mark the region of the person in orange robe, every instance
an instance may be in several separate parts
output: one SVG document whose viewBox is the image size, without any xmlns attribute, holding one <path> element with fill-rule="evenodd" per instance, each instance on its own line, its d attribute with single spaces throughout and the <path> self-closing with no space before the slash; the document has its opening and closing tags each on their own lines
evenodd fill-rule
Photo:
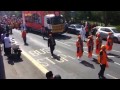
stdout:
<svg viewBox="0 0 120 90">
<path fill-rule="evenodd" d="M 80 35 L 78 35 L 78 40 L 76 42 L 77 52 L 76 53 L 78 60 L 82 61 L 80 60 L 83 60 L 81 58 L 83 55 L 83 42 Z"/>
<path fill-rule="evenodd" d="M 91 34 L 88 38 L 87 44 L 88 48 L 88 58 L 91 60 L 93 60 L 92 56 L 94 45 L 93 36 Z"/>
<path fill-rule="evenodd" d="M 96 39 L 96 54 L 99 54 L 101 47 L 102 43 L 102 39 L 100 37 L 100 33 L 98 33 Z"/>
<path fill-rule="evenodd" d="M 106 45 L 107 53 L 109 54 L 112 49 L 113 43 L 112 33 L 110 32 L 108 35 Z"/>
</svg>

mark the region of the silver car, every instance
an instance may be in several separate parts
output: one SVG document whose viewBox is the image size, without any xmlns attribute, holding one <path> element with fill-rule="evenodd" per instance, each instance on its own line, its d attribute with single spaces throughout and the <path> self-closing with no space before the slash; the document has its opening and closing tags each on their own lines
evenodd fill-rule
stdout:
<svg viewBox="0 0 120 90">
<path fill-rule="evenodd" d="M 80 31 L 82 28 L 80 24 L 71 24 L 68 28 L 68 33 L 78 34 L 77 35 L 81 32 Z"/>
<path fill-rule="evenodd" d="M 115 43 L 120 42 L 120 32 L 117 32 L 119 31 L 115 28 L 117 27 L 100 27 L 97 32 L 98 34 L 99 32 L 102 39 L 107 39 L 108 33 L 110 32 L 114 33 L 112 34 L 113 38 L 113 39 Z"/>
</svg>

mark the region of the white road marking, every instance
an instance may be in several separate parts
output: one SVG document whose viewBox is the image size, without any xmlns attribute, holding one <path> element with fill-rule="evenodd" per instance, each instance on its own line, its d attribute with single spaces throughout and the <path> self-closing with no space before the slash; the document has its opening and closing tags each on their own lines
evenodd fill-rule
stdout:
<svg viewBox="0 0 120 90">
<path fill-rule="evenodd" d="M 62 56 L 66 58 L 67 56 L 63 54 L 59 54 L 58 56 Z"/>
<path fill-rule="evenodd" d="M 70 58 L 75 60 L 75 58 L 70 56 L 67 56 Z"/>
<path fill-rule="evenodd" d="M 114 79 L 119 79 L 109 74 L 105 74 L 108 76 Z"/>
<path fill-rule="evenodd" d="M 120 51 L 114 50 L 111 51 L 118 52 L 120 53 Z"/>
<path fill-rule="evenodd" d="M 37 59 L 35 60 L 39 62 L 38 63 L 42 65 L 44 67 L 48 67 L 50 65 L 46 62 L 44 62 L 45 57 L 44 59 Z"/>
<path fill-rule="evenodd" d="M 116 57 L 114 56 L 109 56 L 108 54 L 108 57 Z"/>
<path fill-rule="evenodd" d="M 40 54 L 41 53 L 37 50 L 33 50 L 35 51 L 29 51 L 28 53 L 32 55 L 33 56 L 39 56 Z"/>
<path fill-rule="evenodd" d="M 62 60 L 67 61 L 69 61 L 63 57 L 61 57 Z"/>
<path fill-rule="evenodd" d="M 63 59 L 59 60 L 55 59 L 55 61 L 57 61 L 59 63 L 63 63 L 65 61 Z"/>
<path fill-rule="evenodd" d="M 62 52 L 58 50 L 54 50 L 57 52 L 62 53 Z"/>
<path fill-rule="evenodd" d="M 31 61 L 37 68 L 45 74 L 49 71 L 47 69 L 43 67 L 43 65 L 39 63 L 32 57 L 30 56 L 32 55 L 30 55 L 26 52 L 23 50 L 22 49 L 22 54 L 27 58 L 29 58 L 27 60 Z"/>
<path fill-rule="evenodd" d="M 114 61 L 115 64 L 120 65 L 119 63 L 115 62 Z"/>
<path fill-rule="evenodd" d="M 54 62 L 47 57 L 45 59 L 47 60 L 53 64 L 56 64 Z"/>
<path fill-rule="evenodd" d="M 72 46 L 67 44 L 66 44 L 57 40 L 56 41 L 63 44 L 67 46 Z"/>
</svg>

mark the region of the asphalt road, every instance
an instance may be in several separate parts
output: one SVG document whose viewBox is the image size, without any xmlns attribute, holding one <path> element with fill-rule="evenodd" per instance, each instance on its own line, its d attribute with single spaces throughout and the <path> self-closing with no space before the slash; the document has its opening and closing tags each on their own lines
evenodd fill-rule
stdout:
<svg viewBox="0 0 120 90">
<path fill-rule="evenodd" d="M 21 32 L 18 30 L 13 30 L 13 35 L 10 36 L 13 37 L 14 37 L 17 43 L 20 44 L 20 48 L 24 51 L 22 53 L 27 59 L 23 61 L 30 62 L 36 66 L 40 71 L 39 70 L 40 74 L 42 72 L 44 76 L 46 72 L 50 70 L 53 71 L 54 74 L 60 74 L 63 79 L 98 79 L 98 73 L 100 69 L 100 67 L 96 60 L 97 58 L 97 56 L 94 52 L 93 55 L 94 60 L 92 61 L 90 61 L 87 57 L 87 50 L 86 43 L 84 43 L 84 54 L 82 58 L 84 60 L 81 62 L 79 62 L 76 57 L 76 48 L 75 43 L 77 39 L 77 37 L 76 35 L 68 34 L 67 33 L 56 37 L 56 48 L 54 52 L 56 55 L 56 57 L 55 58 L 51 58 L 50 51 L 47 45 L 47 40 L 43 40 L 43 39 L 37 32 L 36 34 L 30 33 L 27 34 L 27 41 L 29 45 L 25 47 L 23 41 L 21 37 Z M 109 79 L 119 79 L 120 77 L 120 45 L 118 44 L 114 44 L 113 49 L 111 52 L 113 54 L 109 55 L 109 68 L 107 68 L 105 72 L 105 76 Z M 20 67 L 20 71 L 22 66 L 23 65 L 19 65 L 18 71 Z M 103 41 L 103 43 L 104 45 L 106 41 Z M 22 78 L 26 78 L 28 77 L 26 76 Z M 32 68 L 28 69 L 31 70 L 32 70 Z M 24 62 L 23 62 L 24 64 L 26 63 Z M 18 77 L 21 78 L 21 76 Z M 28 64 L 27 62 L 27 64 L 26 67 Z M 25 74 L 27 75 L 27 73 Z M 39 73 L 38 75 L 40 75 Z M 17 76 L 16 78 L 18 78 Z M 37 76 L 36 78 L 38 78 Z"/>
</svg>

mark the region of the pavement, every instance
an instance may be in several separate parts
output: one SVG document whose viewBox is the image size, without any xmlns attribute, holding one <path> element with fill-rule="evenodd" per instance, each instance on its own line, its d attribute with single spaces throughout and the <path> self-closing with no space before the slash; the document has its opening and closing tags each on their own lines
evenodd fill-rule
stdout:
<svg viewBox="0 0 120 90">
<path fill-rule="evenodd" d="M 9 37 L 14 37 L 17 43 L 19 44 L 21 49 L 22 49 L 22 57 L 20 58 L 24 59 L 20 62 L 14 63 L 13 65 L 9 64 L 5 57 L 2 58 L 4 59 L 0 61 L 0 63 L 5 63 L 0 67 L 3 67 L 3 71 L 2 69 L 1 71 L 3 75 L 6 79 L 45 79 L 45 73 L 51 70 L 54 74 L 54 75 L 59 74 L 60 74 L 63 79 L 98 79 L 98 73 L 100 69 L 100 67 L 98 63 L 97 62 L 97 56 L 94 50 L 93 56 L 94 60 L 92 61 L 90 61 L 87 57 L 87 47 L 85 41 L 84 44 L 84 53 L 82 58 L 83 60 L 81 63 L 76 57 L 76 48 L 75 43 L 77 39 L 77 36 L 75 35 L 70 34 L 66 33 L 62 35 L 56 36 L 56 43 L 55 52 L 54 50 L 55 57 L 53 58 L 51 58 L 50 51 L 47 45 L 47 39 L 45 40 L 43 40 L 42 36 L 41 36 L 37 33 L 28 33 L 27 36 L 27 43 L 30 45 L 26 46 L 25 46 L 21 37 L 21 33 L 20 30 L 15 30 L 14 28 L 13 33 L 14 34 Z M 106 78 L 111 79 L 119 79 L 120 77 L 120 48 L 119 44 L 114 43 L 113 48 L 110 55 L 108 56 L 109 58 L 108 62 L 109 66 L 106 70 L 105 73 Z M 105 42 L 107 41 L 103 41 L 103 44 L 107 43 Z"/>
</svg>

